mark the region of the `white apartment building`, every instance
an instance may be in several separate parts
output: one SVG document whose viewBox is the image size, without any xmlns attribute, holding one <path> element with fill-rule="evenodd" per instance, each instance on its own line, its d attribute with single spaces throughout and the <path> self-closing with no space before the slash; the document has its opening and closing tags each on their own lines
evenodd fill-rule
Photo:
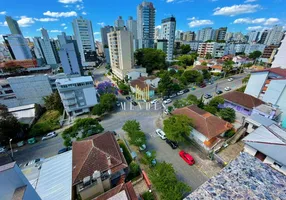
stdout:
<svg viewBox="0 0 286 200">
<path fill-rule="evenodd" d="M 259 51 L 263 53 L 264 49 L 265 49 L 266 45 L 262 44 L 248 44 L 245 46 L 245 51 L 243 52 L 247 55 L 248 55 L 253 52 L 255 51 Z"/>
<path fill-rule="evenodd" d="M 93 80 L 91 76 L 81 76 L 83 77 L 65 78 L 61 79 L 57 79 L 56 82 L 57 88 L 64 106 L 66 113 L 71 117 L 79 115 L 85 113 L 90 112 L 91 108 L 95 105 L 98 104 L 97 96 L 96 95 L 97 93 L 93 83 Z"/>
<path fill-rule="evenodd" d="M 78 46 L 81 57 L 82 66 L 94 66 L 96 61 L 96 56 L 93 56 L 93 58 L 88 58 L 88 54 L 93 53 L 96 51 L 95 46 L 93 32 L 92 24 L 90 20 L 82 19 L 84 18 L 80 17 L 73 20 L 72 25 L 73 25 L 73 29 L 76 41 L 77 41 Z"/>
<path fill-rule="evenodd" d="M 109 51 L 110 57 L 110 62 L 112 70 L 112 71 L 118 78 L 123 79 L 124 79 L 127 73 L 130 72 L 134 65 L 133 41 L 132 33 L 126 30 L 117 30 L 119 31 L 114 31 L 107 34 L 108 36 Z"/>
<path fill-rule="evenodd" d="M 133 49 L 135 52 L 138 48 L 137 33 L 137 21 L 132 19 L 134 18 L 130 16 L 126 22 L 126 24 L 127 30 L 131 32 L 133 36 Z"/>
<path fill-rule="evenodd" d="M 204 28 L 198 31 L 197 35 L 196 36 L 196 40 L 206 42 L 204 41 L 210 40 L 214 40 L 215 34 L 215 30 L 210 27 L 205 27 L 207 28 Z"/>
<path fill-rule="evenodd" d="M 286 69 L 286 34 L 284 34 L 284 38 L 281 42 L 280 47 L 279 45 L 278 51 L 274 57 L 274 59 L 272 63 L 271 68 L 280 67 L 284 69 Z"/>
<path fill-rule="evenodd" d="M 122 16 L 119 16 L 118 19 L 115 20 L 114 25 L 115 27 L 119 29 L 123 29 L 125 25 L 124 20 L 123 21 Z"/>
<path fill-rule="evenodd" d="M 21 60 L 32 59 L 32 55 L 30 49 L 27 44 L 23 36 L 19 34 L 12 34 L 8 35 L 4 35 L 3 38 L 6 45 L 9 51 L 12 58 L 16 60 Z"/>
<path fill-rule="evenodd" d="M 209 42 L 207 43 L 199 43 L 198 52 L 198 54 L 200 57 L 204 57 L 209 53 L 212 57 L 219 58 L 225 55 L 225 49 L 226 45 L 225 43 Z"/>
<path fill-rule="evenodd" d="M 269 45 L 279 45 L 282 39 L 284 34 L 283 29 L 283 28 L 284 27 L 275 25 L 268 33 L 266 38 L 264 44 Z"/>
<path fill-rule="evenodd" d="M 139 48 L 153 48 L 154 46 L 154 41 L 155 21 L 155 7 L 154 7 L 152 2 L 148 2 L 144 1 L 139 5 L 137 7 L 137 28 L 138 40 L 138 44 Z"/>
<path fill-rule="evenodd" d="M 170 18 L 163 19 L 162 22 L 161 26 L 162 32 L 162 38 L 167 40 L 167 45 L 166 60 L 169 61 L 173 60 L 173 53 L 174 47 L 175 35 L 176 25 L 176 21 L 175 17 L 168 17 Z"/>
<path fill-rule="evenodd" d="M 57 63 L 56 56 L 55 56 L 52 46 L 51 41 L 50 41 L 48 33 L 46 29 L 42 28 L 41 30 L 42 34 L 42 39 L 40 39 L 40 42 L 43 53 L 47 64 L 52 65 L 58 64 Z"/>
<path fill-rule="evenodd" d="M 37 60 L 42 60 L 40 61 L 45 62 L 45 58 L 43 52 L 40 42 L 41 38 L 39 37 L 34 37 L 33 40 L 34 46 L 34 50 Z"/>
<path fill-rule="evenodd" d="M 248 36 L 248 43 L 250 43 L 257 42 L 259 39 L 260 32 L 258 31 L 252 31 L 247 34 Z"/>
</svg>

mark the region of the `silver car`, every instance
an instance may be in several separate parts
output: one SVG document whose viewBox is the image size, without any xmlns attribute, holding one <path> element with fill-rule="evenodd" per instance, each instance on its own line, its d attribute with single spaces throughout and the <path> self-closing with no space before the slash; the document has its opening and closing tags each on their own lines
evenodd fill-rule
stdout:
<svg viewBox="0 0 286 200">
<path fill-rule="evenodd" d="M 42 138 L 42 141 L 52 138 L 57 136 L 57 133 L 56 132 L 52 132 L 50 133 L 49 133 L 45 136 Z"/>
</svg>

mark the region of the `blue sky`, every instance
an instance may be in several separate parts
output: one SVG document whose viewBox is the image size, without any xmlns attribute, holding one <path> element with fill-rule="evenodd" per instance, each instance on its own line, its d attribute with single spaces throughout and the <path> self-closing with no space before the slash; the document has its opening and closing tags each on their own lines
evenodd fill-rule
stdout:
<svg viewBox="0 0 286 200">
<path fill-rule="evenodd" d="M 8 28 L 5 23 L 5 15 L 11 16 L 17 20 L 25 37 L 40 36 L 39 28 L 43 27 L 49 30 L 50 37 L 56 37 L 61 31 L 65 31 L 69 35 L 73 34 L 71 23 L 76 16 L 82 16 L 92 21 L 93 25 L 94 35 L 96 40 L 100 38 L 99 32 L 102 25 L 113 25 L 118 16 L 123 16 L 124 21 L 130 16 L 136 17 L 136 7 L 143 1 L 137 0 L 125 0 L 121 1 L 117 0 L 52 0 L 43 1 L 33 0 L 9 0 L 1 3 L 0 14 L 0 35 L 10 33 Z M 195 31 L 204 27 L 209 26 L 216 28 L 223 26 L 227 26 L 231 32 L 236 32 L 240 31 L 245 33 L 249 30 L 259 30 L 271 27 L 276 24 L 286 27 L 286 9 L 285 11 L 286 0 L 152 0 L 156 10 L 156 25 L 160 25 L 162 19 L 171 15 L 175 16 L 177 20 L 177 30 L 182 30 L 184 31 L 191 30 Z"/>
</svg>

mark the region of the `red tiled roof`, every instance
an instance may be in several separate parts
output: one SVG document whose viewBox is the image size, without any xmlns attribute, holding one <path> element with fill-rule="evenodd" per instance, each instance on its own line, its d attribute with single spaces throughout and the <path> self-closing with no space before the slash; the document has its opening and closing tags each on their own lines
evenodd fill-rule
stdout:
<svg viewBox="0 0 286 200">
<path fill-rule="evenodd" d="M 72 153 L 72 165 L 73 169 L 72 174 L 72 181 L 73 185 L 75 185 L 83 180 L 87 176 L 91 176 L 96 170 L 101 172 L 106 171 L 110 169 L 112 173 L 114 173 L 128 167 L 125 159 L 120 150 L 120 148 L 115 138 L 113 133 L 109 132 L 105 132 L 105 133 L 92 136 L 80 141 L 73 142 Z M 109 167 L 107 156 L 110 156 L 111 163 Z"/>
<path fill-rule="evenodd" d="M 148 87 L 148 84 L 147 84 L 143 81 L 138 78 L 139 79 L 133 80 L 131 81 L 130 84 L 133 88 L 136 88 L 136 85 L 139 89 L 143 90 Z M 155 89 L 151 86 L 149 86 L 149 90 L 153 90 Z"/>
<path fill-rule="evenodd" d="M 232 128 L 233 127 L 230 123 L 223 120 L 218 117 L 217 117 L 206 111 L 201 109 L 194 105 L 190 106 L 177 109 L 173 112 L 173 114 L 178 115 L 183 115 L 187 116 L 193 120 L 194 128 L 208 138 L 209 140 L 219 135 Z"/>
<path fill-rule="evenodd" d="M 215 66 L 211 66 L 211 68 L 216 69 L 222 70 L 224 68 L 220 65 L 213 65 Z"/>
<path fill-rule="evenodd" d="M 286 69 L 283 69 L 279 67 L 275 68 L 270 68 L 256 71 L 250 72 L 252 73 L 265 72 L 266 71 L 274 73 L 284 77 L 286 77 Z"/>
<path fill-rule="evenodd" d="M 201 70 L 206 69 L 206 70 L 210 69 L 206 66 L 200 65 L 196 65 L 196 66 L 191 69 L 194 70 Z"/>
<path fill-rule="evenodd" d="M 137 196 L 135 192 L 132 184 L 130 180 L 129 182 L 125 183 L 123 183 L 111 189 L 97 197 L 92 200 L 107 200 L 112 197 L 119 193 L 120 192 L 124 190 L 128 200 L 138 200 Z"/>
<path fill-rule="evenodd" d="M 264 103 L 263 101 L 250 95 L 241 92 L 235 91 L 231 91 L 233 92 L 226 93 L 222 95 L 223 98 L 228 101 L 242 106 L 246 108 L 251 109 L 260 105 Z"/>
</svg>

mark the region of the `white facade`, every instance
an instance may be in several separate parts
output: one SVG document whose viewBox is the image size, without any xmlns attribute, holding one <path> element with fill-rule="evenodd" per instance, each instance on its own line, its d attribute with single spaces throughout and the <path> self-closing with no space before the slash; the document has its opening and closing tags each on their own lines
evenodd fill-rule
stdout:
<svg viewBox="0 0 286 200">
<path fill-rule="evenodd" d="M 138 47 L 141 48 L 153 48 L 154 46 L 154 41 L 155 21 L 155 8 L 151 2 L 147 2 L 143 1 L 140 5 L 137 6 L 137 25 L 138 43 Z"/>
<path fill-rule="evenodd" d="M 48 33 L 46 29 L 43 28 L 41 29 L 42 35 L 43 38 L 40 41 L 40 42 L 45 59 L 47 64 L 52 65 L 57 64 L 56 56 L 55 56 L 50 39 L 49 38 Z"/>
<path fill-rule="evenodd" d="M 43 60 L 45 59 L 43 53 L 42 48 L 40 42 L 41 38 L 39 37 L 35 37 L 33 38 L 34 46 L 34 51 L 37 59 L 41 59 Z"/>
<path fill-rule="evenodd" d="M 252 31 L 247 34 L 249 38 L 248 39 L 248 43 L 250 43 L 257 42 L 259 38 L 260 32 L 258 31 Z"/>
<path fill-rule="evenodd" d="M 4 40 L 8 42 L 10 47 L 12 51 L 10 54 L 13 54 L 15 59 L 17 60 L 21 60 L 32 59 L 32 55 L 30 50 L 23 36 L 19 34 L 15 34 L 13 35 L 9 35 L 3 36 L 4 38 Z"/>
<path fill-rule="evenodd" d="M 162 37 L 163 39 L 167 39 L 167 51 L 166 60 L 168 61 L 173 60 L 173 55 L 174 45 L 175 37 L 176 23 L 176 19 L 174 17 L 170 17 L 170 18 L 163 19 L 162 22 L 161 26 L 162 32 Z"/>
<path fill-rule="evenodd" d="M 81 64 L 78 56 L 77 55 L 76 49 L 74 45 L 74 43 L 66 43 L 68 44 L 63 44 L 58 52 L 59 52 L 59 54 L 62 66 L 65 74 L 81 74 Z"/>
<path fill-rule="evenodd" d="M 207 43 L 199 43 L 198 49 L 198 53 L 200 57 L 203 57 L 207 55 L 208 54 L 210 54 L 212 57 L 219 58 L 225 55 L 225 49 L 226 45 L 225 43 L 209 42 Z"/>
<path fill-rule="evenodd" d="M 265 41 L 264 44 L 269 45 L 279 45 L 281 41 L 284 34 L 283 31 L 283 27 L 281 26 L 277 26 L 277 25 L 273 27 L 268 33 Z"/>
<path fill-rule="evenodd" d="M 276 55 L 275 56 L 271 66 L 271 68 L 280 67 L 284 69 L 286 69 L 286 34 L 284 34 L 284 38 L 281 42 L 281 44 Z"/>
<path fill-rule="evenodd" d="M 211 27 L 207 27 L 205 28 L 204 28 L 198 31 L 197 35 L 196 40 L 206 42 L 204 41 L 210 40 L 214 40 L 215 34 L 215 29 L 214 31 Z"/>
<path fill-rule="evenodd" d="M 115 75 L 121 79 L 124 79 L 127 73 L 130 72 L 134 65 L 133 41 L 132 33 L 126 30 L 118 30 L 120 31 L 115 31 L 108 33 L 108 42 L 109 46 L 110 62 L 112 70 L 112 71 Z"/>
<path fill-rule="evenodd" d="M 127 30 L 131 32 L 133 36 L 133 49 L 135 52 L 138 48 L 137 33 L 137 22 L 136 20 L 132 20 L 134 19 L 130 16 L 126 22 L 126 24 Z"/>
<path fill-rule="evenodd" d="M 92 66 L 96 64 L 93 62 L 88 62 L 85 57 L 85 53 L 88 52 L 95 52 L 95 46 L 93 32 L 92 24 L 90 20 L 83 19 L 81 16 L 80 18 L 74 19 L 72 23 L 76 41 L 77 41 L 78 46 L 81 57 L 82 66 Z"/>
<path fill-rule="evenodd" d="M 108 41 L 107 34 L 108 33 L 112 31 L 113 31 L 113 27 L 108 25 L 109 26 L 105 26 L 100 29 L 101 33 L 101 37 L 103 48 L 105 48 L 104 46 L 108 45 Z M 105 55 L 106 57 L 106 54 Z"/>
<path fill-rule="evenodd" d="M 98 101 L 96 95 L 97 93 L 93 83 L 93 80 L 91 76 L 85 76 L 83 77 L 77 77 L 71 78 L 57 79 L 56 82 L 57 88 L 64 106 L 66 113 L 70 116 L 76 116 L 85 113 L 90 112 L 90 110 L 94 105 L 98 104 Z"/>
<path fill-rule="evenodd" d="M 245 48 L 244 54 L 245 53 L 247 55 L 248 55 L 253 52 L 255 51 L 259 51 L 263 53 L 264 49 L 265 49 L 266 45 L 262 44 L 247 44 Z"/>
<path fill-rule="evenodd" d="M 117 20 L 115 20 L 114 25 L 116 28 L 123 29 L 125 25 L 124 23 L 124 19 L 123 21 L 122 16 L 119 16 Z"/>
</svg>

